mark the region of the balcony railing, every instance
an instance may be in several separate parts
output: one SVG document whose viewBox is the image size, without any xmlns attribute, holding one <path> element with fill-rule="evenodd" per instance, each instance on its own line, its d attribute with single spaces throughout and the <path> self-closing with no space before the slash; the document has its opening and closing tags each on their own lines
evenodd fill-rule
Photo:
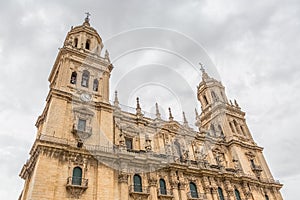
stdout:
<svg viewBox="0 0 300 200">
<path fill-rule="evenodd" d="M 151 193 L 150 192 L 149 187 L 144 187 L 137 185 L 132 185 L 130 186 L 129 187 L 129 192 L 132 193 L 147 194 L 147 195 Z"/>
<path fill-rule="evenodd" d="M 252 170 L 255 171 L 259 172 L 263 170 L 262 169 L 261 166 L 254 164 L 252 164 L 251 167 Z"/>
<path fill-rule="evenodd" d="M 91 136 L 92 134 L 92 127 L 87 126 L 87 127 L 84 128 L 84 130 L 80 129 L 74 125 L 73 128 L 72 132 L 75 134 L 77 134 L 81 139 L 85 139 Z"/>
<path fill-rule="evenodd" d="M 79 177 L 68 177 L 67 182 L 67 187 L 76 187 L 87 188 L 88 186 L 88 179 L 86 179 Z"/>
<path fill-rule="evenodd" d="M 172 190 L 165 189 L 161 188 L 158 188 L 158 196 L 162 196 L 171 197 L 173 196 L 173 194 Z"/>
<path fill-rule="evenodd" d="M 188 200 L 207 200 L 206 194 L 202 193 L 194 193 L 188 192 L 187 194 Z"/>
</svg>

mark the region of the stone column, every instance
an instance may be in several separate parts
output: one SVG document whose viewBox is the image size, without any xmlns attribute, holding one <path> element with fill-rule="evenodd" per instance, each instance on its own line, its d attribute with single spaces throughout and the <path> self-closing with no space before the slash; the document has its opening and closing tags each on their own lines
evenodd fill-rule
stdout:
<svg viewBox="0 0 300 200">
<path fill-rule="evenodd" d="M 234 191 L 234 190 L 229 180 L 225 180 L 224 185 L 225 186 L 225 190 L 227 193 L 228 199 L 231 200 L 235 200 Z"/>
<path fill-rule="evenodd" d="M 156 200 L 158 199 L 157 194 L 157 179 L 154 174 L 150 174 L 149 182 L 150 198 L 152 200 Z"/>
<path fill-rule="evenodd" d="M 186 188 L 187 184 L 184 182 L 180 182 L 179 188 L 181 200 L 187 200 L 187 193 Z"/>
<path fill-rule="evenodd" d="M 214 200 L 218 200 L 219 199 L 218 196 L 217 188 L 213 187 L 215 188 L 212 188 L 212 196 Z"/>
<path fill-rule="evenodd" d="M 227 190 L 228 200 L 236 200 L 234 193 L 234 191 L 232 190 L 228 191 Z"/>
<path fill-rule="evenodd" d="M 120 185 L 119 195 L 119 199 L 122 200 L 127 200 L 129 199 L 129 195 L 128 180 L 128 174 L 124 173 L 121 172 L 118 177 L 119 187 Z"/>
<path fill-rule="evenodd" d="M 173 194 L 174 200 L 179 200 L 179 194 L 178 187 L 178 183 L 179 182 L 175 181 L 170 183 L 172 192 Z"/>
<path fill-rule="evenodd" d="M 205 187 L 205 191 L 207 199 L 208 200 L 214 200 L 214 198 L 212 194 L 211 193 L 210 187 Z"/>
</svg>

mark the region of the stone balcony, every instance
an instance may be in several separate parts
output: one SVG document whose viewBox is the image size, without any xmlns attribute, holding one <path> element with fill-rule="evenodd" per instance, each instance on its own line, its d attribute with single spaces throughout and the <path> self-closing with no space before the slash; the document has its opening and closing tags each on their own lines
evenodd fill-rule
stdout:
<svg viewBox="0 0 300 200">
<path fill-rule="evenodd" d="M 202 193 L 193 193 L 193 194 L 190 192 L 188 192 L 187 195 L 187 199 L 190 200 L 207 200 L 206 194 Z"/>
<path fill-rule="evenodd" d="M 88 188 L 88 179 L 86 179 L 79 177 L 68 177 L 67 179 L 66 188 L 72 198 L 79 198 L 84 191 Z"/>
<path fill-rule="evenodd" d="M 72 133 L 74 134 L 80 138 L 81 139 L 85 139 L 89 138 L 92 134 L 92 127 L 88 126 L 83 129 L 78 129 L 78 127 L 77 127 L 74 125 L 73 124 Z"/>
<path fill-rule="evenodd" d="M 170 200 L 174 198 L 172 190 L 162 189 L 163 188 L 158 188 L 158 193 L 157 191 L 158 195 L 158 199 L 163 200 L 167 200 L 171 199 Z"/>
<path fill-rule="evenodd" d="M 129 187 L 129 193 L 131 197 L 132 195 L 133 199 L 135 199 L 146 200 L 150 194 L 150 190 L 149 187 L 144 187 L 136 185 L 132 185 L 130 186 Z"/>
</svg>

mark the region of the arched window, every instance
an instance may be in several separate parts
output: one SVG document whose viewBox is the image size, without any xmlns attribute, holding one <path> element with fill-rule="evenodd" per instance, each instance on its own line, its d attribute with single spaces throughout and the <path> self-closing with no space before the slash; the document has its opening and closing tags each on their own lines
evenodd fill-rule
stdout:
<svg viewBox="0 0 300 200">
<path fill-rule="evenodd" d="M 223 193 L 222 188 L 218 187 L 218 192 L 219 198 L 220 200 L 224 200 L 224 196 Z"/>
<path fill-rule="evenodd" d="M 78 47 L 78 38 L 75 38 L 74 41 L 74 46 L 77 47 Z"/>
<path fill-rule="evenodd" d="M 240 126 L 241 132 L 242 130 L 243 135 L 247 135 L 245 133 L 244 127 L 242 126 Z"/>
<path fill-rule="evenodd" d="M 136 174 L 135 174 L 133 178 L 134 180 L 134 191 L 137 192 L 142 192 L 142 181 L 140 176 Z"/>
<path fill-rule="evenodd" d="M 222 128 L 219 124 L 218 127 L 218 128 L 220 132 L 220 136 L 223 137 L 224 135 Z"/>
<path fill-rule="evenodd" d="M 241 200 L 240 193 L 236 188 L 234 192 L 235 192 L 235 194 L 236 200 Z"/>
<path fill-rule="evenodd" d="M 232 122 L 229 122 L 230 127 L 232 132 L 235 133 L 235 132 Z"/>
<path fill-rule="evenodd" d="M 238 124 L 235 119 L 233 122 L 236 129 L 239 134 L 240 134 Z"/>
<path fill-rule="evenodd" d="M 205 105 L 209 104 L 208 103 L 208 102 L 207 98 L 204 94 L 203 97 Z"/>
<path fill-rule="evenodd" d="M 85 70 L 84 70 L 82 75 L 82 79 L 81 84 L 83 87 L 88 87 L 89 79 L 90 75 L 89 71 Z"/>
<path fill-rule="evenodd" d="M 265 196 L 265 200 L 269 200 L 269 198 L 267 194 Z"/>
<path fill-rule="evenodd" d="M 74 71 L 73 73 L 72 71 L 70 82 L 72 84 L 76 84 L 77 77 L 77 73 Z"/>
<path fill-rule="evenodd" d="M 196 183 L 190 182 L 190 193 L 192 198 L 198 198 L 198 195 L 197 188 L 195 184 Z"/>
<path fill-rule="evenodd" d="M 99 81 L 96 79 L 94 79 L 93 84 L 93 91 L 98 91 L 98 89 Z"/>
<path fill-rule="evenodd" d="M 72 181 L 72 185 L 81 185 L 82 179 L 82 169 L 79 167 L 75 167 L 73 170 Z"/>
<path fill-rule="evenodd" d="M 90 50 L 90 40 L 88 40 L 90 39 L 86 40 L 85 49 Z"/>
<path fill-rule="evenodd" d="M 159 180 L 160 188 L 160 194 L 166 195 L 167 193 L 166 188 L 166 184 L 164 180 L 165 179 L 161 179 Z"/>
<path fill-rule="evenodd" d="M 214 91 L 211 92 L 212 98 L 215 102 L 219 100 L 218 99 Z"/>
</svg>

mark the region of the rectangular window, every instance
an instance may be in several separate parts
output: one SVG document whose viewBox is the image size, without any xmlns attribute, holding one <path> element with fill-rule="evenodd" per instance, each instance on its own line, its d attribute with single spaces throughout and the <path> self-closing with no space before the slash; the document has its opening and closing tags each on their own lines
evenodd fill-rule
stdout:
<svg viewBox="0 0 300 200">
<path fill-rule="evenodd" d="M 125 138 L 125 142 L 127 150 L 128 149 L 132 149 L 132 139 L 130 138 Z"/>
<path fill-rule="evenodd" d="M 79 118 L 78 125 L 78 130 L 81 131 L 85 131 L 86 129 L 86 120 L 80 119 Z"/>
</svg>

